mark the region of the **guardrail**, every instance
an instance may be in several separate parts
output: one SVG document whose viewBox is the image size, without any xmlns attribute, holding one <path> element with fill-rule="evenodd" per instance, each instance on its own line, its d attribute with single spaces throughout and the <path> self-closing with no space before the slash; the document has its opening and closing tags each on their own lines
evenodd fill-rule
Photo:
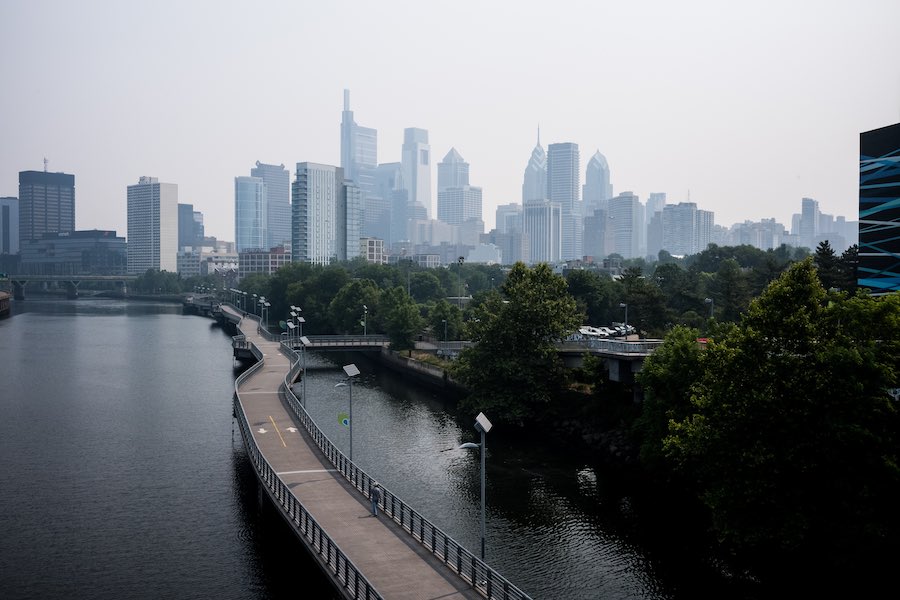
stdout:
<svg viewBox="0 0 900 600">
<path fill-rule="evenodd" d="M 252 463 L 269 496 L 281 510 L 283 516 L 303 539 L 322 565 L 328 568 L 332 575 L 355 600 L 382 600 L 382 597 L 354 564 L 347 557 L 281 480 L 263 456 L 253 437 L 247 418 L 240 401 L 238 389 L 243 382 L 264 364 L 263 355 L 256 346 L 251 344 L 251 351 L 258 361 L 235 380 L 235 391 L 233 401 L 235 414 Z"/>
<path fill-rule="evenodd" d="M 452 538 L 441 530 L 387 489 L 381 486 L 383 491 L 380 505 L 384 514 L 388 515 L 424 547 L 486 598 L 505 600 L 531 600 L 529 596 Z M 293 381 L 300 369 L 297 353 L 286 344 L 282 344 L 282 351 L 292 358 L 292 367 L 283 380 L 287 402 L 299 421 L 307 431 L 315 443 L 336 469 L 360 492 L 367 498 L 374 479 L 345 456 L 317 426 L 293 391 L 289 382 Z"/>
<path fill-rule="evenodd" d="M 388 344 L 389 340 L 387 335 L 377 335 L 353 336 L 321 335 L 314 335 L 306 336 L 312 346 L 320 347 L 331 346 L 338 346 L 342 347 L 355 346 L 371 347 L 372 346 L 380 346 Z M 293 338 L 296 344 L 298 338 Z"/>
<path fill-rule="evenodd" d="M 587 348 L 617 354 L 626 354 L 649 355 L 657 348 L 663 344 L 662 340 L 635 342 L 616 340 L 604 340 L 600 339 L 582 340 L 569 340 L 567 339 L 558 345 L 559 350 L 574 349 L 572 350 Z"/>
</svg>

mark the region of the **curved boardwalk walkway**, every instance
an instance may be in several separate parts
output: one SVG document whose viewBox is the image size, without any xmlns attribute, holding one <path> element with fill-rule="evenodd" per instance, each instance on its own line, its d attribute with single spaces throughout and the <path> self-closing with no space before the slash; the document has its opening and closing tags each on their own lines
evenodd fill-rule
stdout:
<svg viewBox="0 0 900 600">
<path fill-rule="evenodd" d="M 244 319 L 242 332 L 263 354 L 264 364 L 239 384 L 237 394 L 247 419 L 252 436 L 265 459 L 292 495 L 304 507 L 344 554 L 360 571 L 381 597 L 388 599 L 420 599 L 447 600 L 484 598 L 383 513 L 373 518 L 368 500 L 346 481 L 309 438 L 281 397 L 280 387 L 292 363 L 280 350 L 280 343 L 266 339 L 256 331 L 256 322 Z M 222 308 L 236 314 L 231 308 Z"/>
</svg>

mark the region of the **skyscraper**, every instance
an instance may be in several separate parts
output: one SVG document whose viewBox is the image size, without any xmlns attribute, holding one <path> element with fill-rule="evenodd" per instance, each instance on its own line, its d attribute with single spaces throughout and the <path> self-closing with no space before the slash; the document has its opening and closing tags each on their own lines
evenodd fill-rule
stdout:
<svg viewBox="0 0 900 600">
<path fill-rule="evenodd" d="M 522 189 L 522 200 L 523 204 L 533 201 L 541 202 L 547 199 L 547 157 L 545 152 L 540 143 L 539 130 L 538 131 L 537 141 L 525 170 Z"/>
<path fill-rule="evenodd" d="M 584 216 L 590 216 L 598 208 L 607 210 L 609 198 L 613 197 L 613 189 L 610 183 L 610 173 L 607 160 L 598 150 L 589 161 L 586 170 L 586 177 L 583 189 L 583 196 Z"/>
<path fill-rule="evenodd" d="M 257 160 L 255 168 L 251 168 L 250 176 L 262 179 L 264 183 L 264 193 L 266 209 L 266 227 L 267 237 L 261 248 L 268 249 L 279 246 L 289 247 L 291 240 L 290 174 L 283 164 L 275 165 L 262 163 Z"/>
<path fill-rule="evenodd" d="M 24 171 L 19 173 L 19 241 L 22 242 L 41 238 L 46 233 L 70 232 L 75 230 L 75 202 L 74 175 L 63 173 L 51 173 L 43 171 Z"/>
<path fill-rule="evenodd" d="M 409 192 L 408 199 L 410 205 L 420 204 L 424 208 L 427 216 L 432 214 L 431 199 L 431 172 L 430 149 L 427 130 L 415 128 L 405 128 L 404 133 L 404 140 L 401 159 L 403 174 L 403 182 Z"/>
<path fill-rule="evenodd" d="M 611 246 L 612 252 L 616 253 L 627 259 L 641 257 L 640 240 L 641 242 L 640 230 L 643 224 L 643 207 L 635 194 L 626 191 L 609 200 L 609 216 L 610 222 L 608 232 L 611 237 Z"/>
<path fill-rule="evenodd" d="M 17 198 L 13 197 L 0 197 L 0 255 L 13 255 L 18 253 L 20 248 L 19 241 L 19 202 Z"/>
<path fill-rule="evenodd" d="M 438 219 L 446 223 L 454 225 L 460 225 L 468 221 L 482 219 L 482 191 L 480 187 L 469 186 L 469 166 L 455 148 L 451 149 L 440 164 L 438 164 L 438 192 L 437 205 Z"/>
<path fill-rule="evenodd" d="M 547 161 L 547 174 L 548 196 L 551 201 L 559 204 L 561 208 L 562 228 L 562 261 L 582 258 L 582 209 L 580 197 L 580 156 L 578 144 L 572 143 L 555 143 L 548 146 Z"/>
<path fill-rule="evenodd" d="M 298 163 L 292 190 L 292 260 L 327 265 L 333 260 L 346 260 L 354 258 L 359 252 L 359 233 L 361 220 L 360 193 L 359 187 L 352 182 L 344 180 L 342 168 L 333 166 L 308 162 Z"/>
<path fill-rule="evenodd" d="M 354 114 L 350 107 L 350 90 L 344 89 L 344 109 L 342 113 L 341 130 L 341 167 L 344 171 L 344 177 L 348 180 L 355 181 L 365 194 L 373 194 L 375 185 L 374 178 L 374 172 L 377 166 L 377 130 L 373 128 L 363 127 L 357 124 L 354 119 Z"/>
<path fill-rule="evenodd" d="M 815 250 L 817 244 L 816 239 L 819 232 L 820 216 L 819 204 L 816 200 L 809 198 L 803 198 L 801 204 L 801 210 L 799 226 L 799 241 L 802 246 Z"/>
<path fill-rule="evenodd" d="M 156 177 L 140 177 L 138 184 L 127 187 L 127 273 L 132 274 L 142 274 L 148 269 L 172 272 L 177 272 L 178 214 L 178 190 L 176 184 L 160 183 Z"/>
<path fill-rule="evenodd" d="M 860 134 L 859 217 L 859 251 L 858 284 L 878 294 L 900 291 L 900 200 L 900 164 L 897 159 L 900 154 L 900 123 Z"/>
<path fill-rule="evenodd" d="M 235 178 L 235 235 L 236 249 L 238 253 L 251 249 L 268 249 L 268 233 L 267 228 L 268 220 L 265 184 L 262 178 L 256 177 L 239 176 Z"/>
<path fill-rule="evenodd" d="M 195 238 L 195 228 L 193 204 L 178 203 L 178 252 L 184 248 L 194 246 L 197 242 Z"/>
<path fill-rule="evenodd" d="M 365 211 L 364 218 L 366 225 L 366 235 L 382 238 L 390 245 L 396 242 L 409 239 L 408 234 L 408 223 L 410 212 L 408 205 L 408 192 L 403 182 L 403 173 L 401 163 L 384 163 L 377 166 L 375 173 L 375 195 L 381 199 L 377 205 L 370 202 Z"/>
<path fill-rule="evenodd" d="M 545 201 L 531 201 L 523 205 L 523 220 L 529 264 L 535 264 L 543 262 L 552 264 L 560 261 L 562 232 L 561 209 L 559 203 L 543 200 Z"/>
</svg>

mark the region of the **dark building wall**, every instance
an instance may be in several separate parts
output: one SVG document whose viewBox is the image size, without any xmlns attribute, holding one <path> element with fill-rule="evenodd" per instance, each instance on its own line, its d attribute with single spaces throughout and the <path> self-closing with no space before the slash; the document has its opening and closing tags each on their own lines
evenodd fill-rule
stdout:
<svg viewBox="0 0 900 600">
<path fill-rule="evenodd" d="M 70 232 L 75 229 L 75 205 L 74 174 L 52 173 L 40 171 L 24 171 L 19 173 L 19 235 L 20 242 L 41 238 L 45 233 Z"/>
<path fill-rule="evenodd" d="M 881 293 L 900 291 L 900 161 L 900 123 L 863 133 L 860 138 L 859 255 L 858 281 L 859 285 Z"/>
</svg>

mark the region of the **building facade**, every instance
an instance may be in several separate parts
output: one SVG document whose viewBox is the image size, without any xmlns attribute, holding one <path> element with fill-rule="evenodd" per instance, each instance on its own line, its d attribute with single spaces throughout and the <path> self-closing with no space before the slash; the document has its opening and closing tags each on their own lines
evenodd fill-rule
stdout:
<svg viewBox="0 0 900 600">
<path fill-rule="evenodd" d="M 277 246 L 270 249 L 249 249 L 239 252 L 238 257 L 238 276 L 240 280 L 251 274 L 259 274 L 272 275 L 281 267 L 291 262 L 291 255 L 283 246 Z"/>
<path fill-rule="evenodd" d="M 523 205 L 523 218 L 524 234 L 527 239 L 528 264 L 535 264 L 543 262 L 553 264 L 560 261 L 562 246 L 562 211 L 559 203 L 546 201 L 533 201 Z"/>
<path fill-rule="evenodd" d="M 879 294 L 900 291 L 900 160 L 900 122 L 893 125 L 862 133 L 860 137 L 859 234 L 859 253 L 858 282 L 861 287 L 866 287 Z"/>
<path fill-rule="evenodd" d="M 266 231 L 267 239 L 264 244 L 266 248 L 281 246 L 289 248 L 291 240 L 291 229 L 290 174 L 283 164 L 275 165 L 267 164 L 256 161 L 255 166 L 250 172 L 250 176 L 261 179 L 265 185 L 263 190 L 266 215 Z"/>
<path fill-rule="evenodd" d="M 362 221 L 360 188 L 352 182 L 345 180 L 341 167 L 308 162 L 298 163 L 292 190 L 292 255 L 294 261 L 326 265 L 335 260 L 350 260 L 359 254 L 360 227 Z"/>
<path fill-rule="evenodd" d="M 583 187 L 583 197 L 584 217 L 591 215 L 597 208 L 605 210 L 608 208 L 608 200 L 613 197 L 613 188 L 610 182 L 610 173 L 607 160 L 598 150 L 591 158 L 586 168 L 585 183 Z"/>
<path fill-rule="evenodd" d="M 540 202 L 547 199 L 547 156 L 540 142 L 539 129 L 538 131 L 537 141 L 527 165 L 525 171 L 523 178 L 522 193 L 522 200 L 523 204 L 534 201 Z"/>
<path fill-rule="evenodd" d="M 550 144 L 547 153 L 547 196 L 551 201 L 559 204 L 562 212 L 562 260 L 581 259 L 583 246 L 582 239 L 583 232 L 580 178 L 580 156 L 578 144 L 567 142 Z"/>
<path fill-rule="evenodd" d="M 52 275 L 57 276 L 80 275 L 123 275 L 126 271 L 127 262 L 125 238 L 117 236 L 115 231 L 92 230 L 44 234 L 40 240 L 29 240 L 22 244 L 19 274 L 26 275 Z"/>
<path fill-rule="evenodd" d="M 12 197 L 0 197 L 0 255 L 11 255 L 18 254 L 20 246 L 19 223 L 19 203 L 18 198 Z"/>
<path fill-rule="evenodd" d="M 642 256 L 641 239 L 641 230 L 643 226 L 644 211 L 638 197 L 631 192 L 624 192 L 609 200 L 608 216 L 610 220 L 608 232 L 611 239 L 608 243 L 613 253 L 619 254 L 624 258 L 637 258 Z"/>
<path fill-rule="evenodd" d="M 405 128 L 404 133 L 404 140 L 401 161 L 403 173 L 403 182 L 408 192 L 408 202 L 412 205 L 420 205 L 425 208 L 426 218 L 433 213 L 431 202 L 431 172 L 430 147 L 427 130 L 416 128 Z"/>
<path fill-rule="evenodd" d="M 269 239 L 267 226 L 268 219 L 265 184 L 262 178 L 241 176 L 235 178 L 235 240 L 238 253 L 246 249 L 268 248 Z"/>
<path fill-rule="evenodd" d="M 172 272 L 177 272 L 178 216 L 178 184 L 160 183 L 156 177 L 140 177 L 138 184 L 127 187 L 127 270 L 128 274 L 141 274 L 150 269 Z"/>
<path fill-rule="evenodd" d="M 19 242 L 35 239 L 42 239 L 45 233 L 70 232 L 75 230 L 75 190 L 74 175 L 63 173 L 51 173 L 43 171 L 24 171 L 19 173 Z"/>
</svg>

